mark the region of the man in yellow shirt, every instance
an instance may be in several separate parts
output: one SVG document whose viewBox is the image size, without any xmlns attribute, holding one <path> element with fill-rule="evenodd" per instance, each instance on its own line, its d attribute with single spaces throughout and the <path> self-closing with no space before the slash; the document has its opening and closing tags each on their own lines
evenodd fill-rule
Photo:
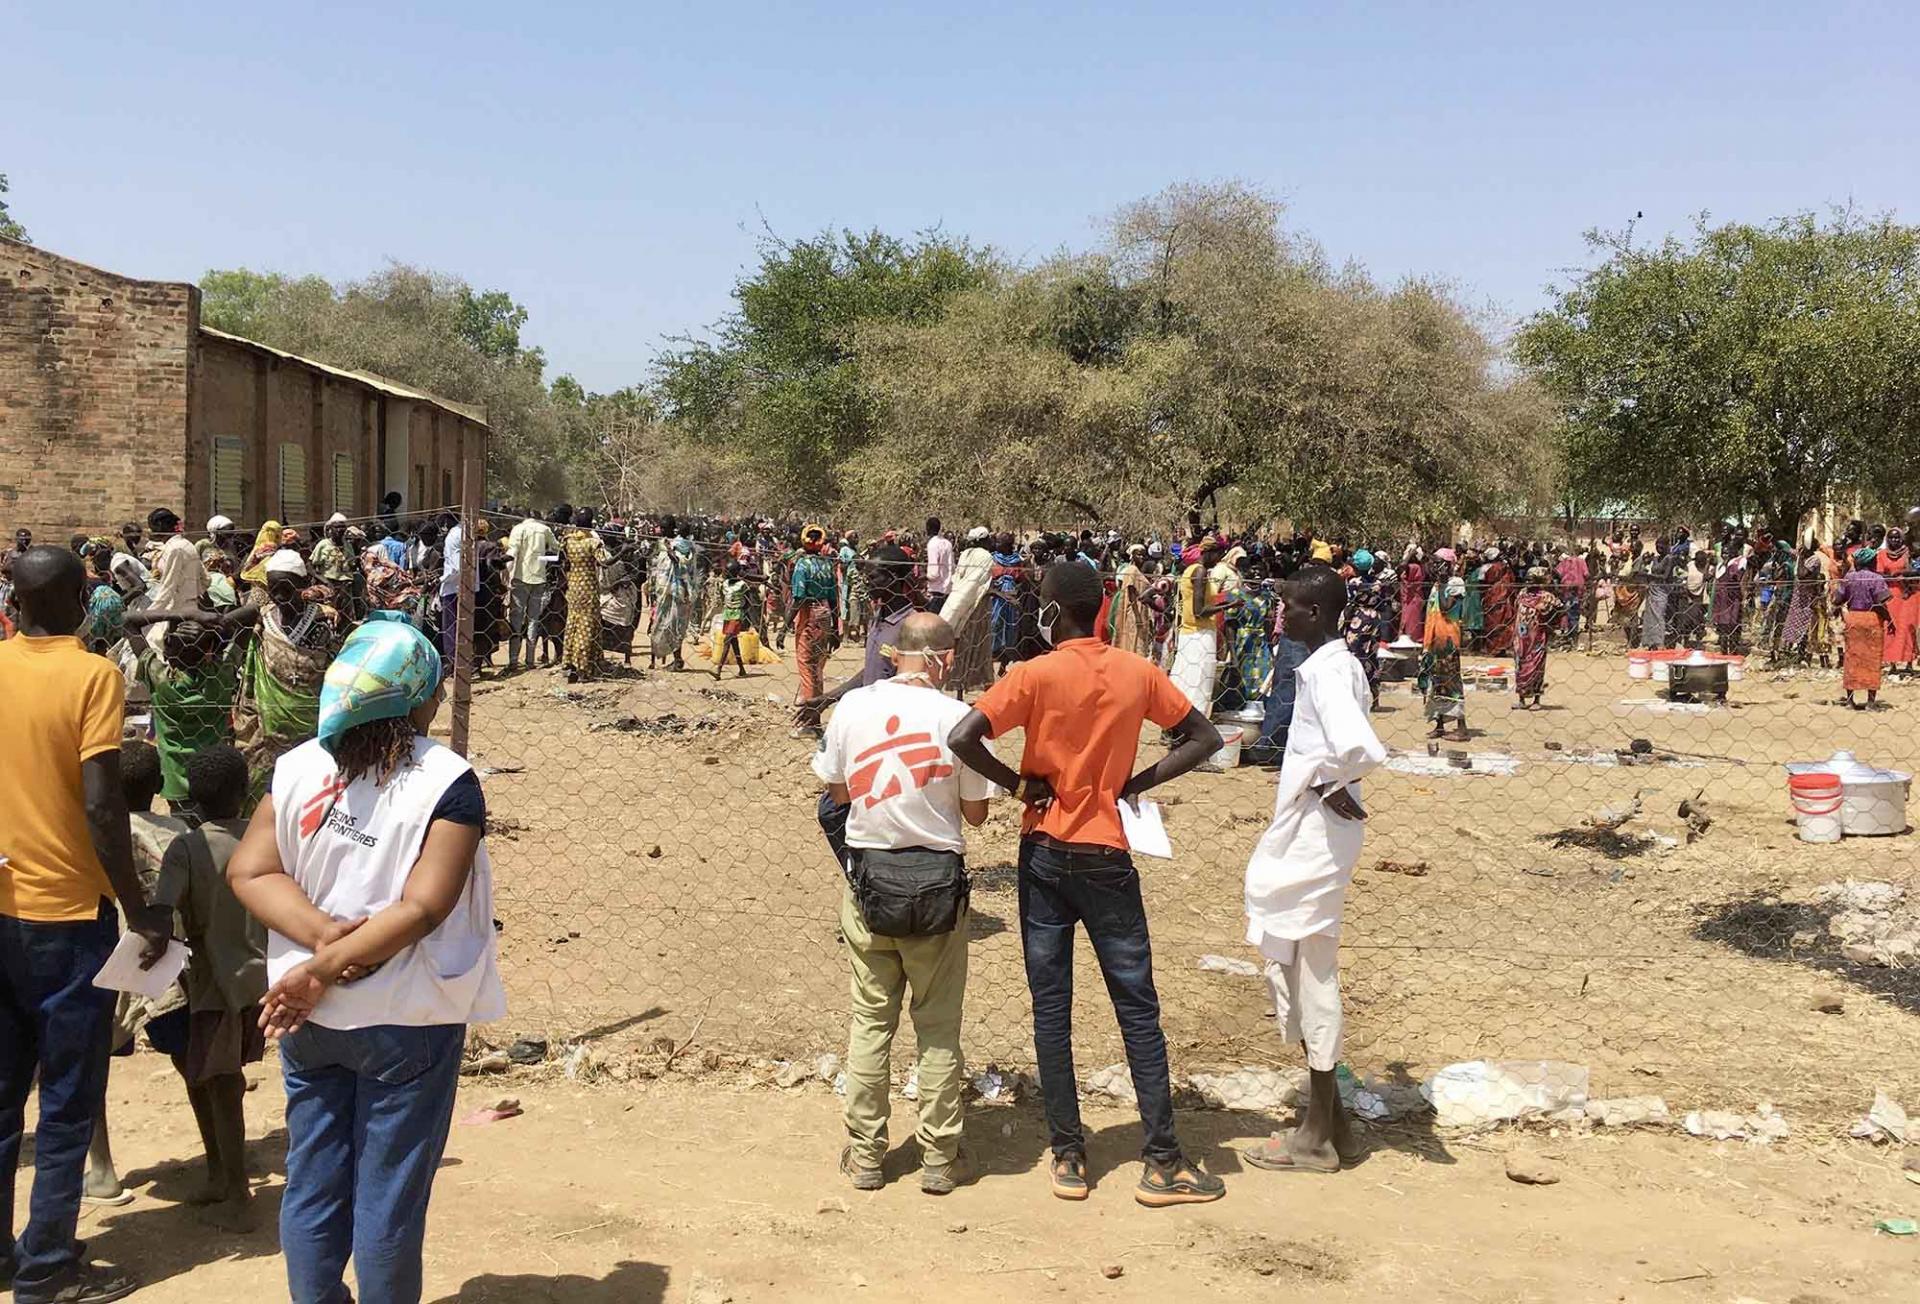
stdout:
<svg viewBox="0 0 1920 1304">
<path fill-rule="evenodd" d="M 147 940 L 146 964 L 162 955 L 171 934 L 169 913 L 149 902 L 132 863 L 130 825 L 119 776 L 123 683 L 115 665 L 86 651 L 76 636 L 86 611 L 83 568 L 71 550 L 35 546 L 15 559 L 11 603 L 18 635 L 0 643 L 0 874 L 0 1212 L 7 1233 L 0 1241 L 0 1284 L 10 1279 L 20 1304 L 53 1300 L 108 1301 L 130 1294 L 136 1283 L 118 1270 L 82 1263 L 75 1234 L 88 1146 L 107 1082 L 107 1036 L 115 996 L 91 983 L 118 940 L 112 896 L 121 902 L 131 929 Z M 17 1241 L 13 1235 L 14 1187 L 24 1128 L 24 1104 L 37 1071 L 40 1086 L 33 1192 L 28 1223 Z"/>
<path fill-rule="evenodd" d="M 1218 615 L 1233 603 L 1231 595 L 1220 587 L 1224 541 L 1215 535 L 1201 542 L 1199 559 L 1189 564 L 1178 582 L 1180 613 L 1175 661 L 1172 676 L 1193 707 L 1204 715 L 1211 712 L 1219 656 Z"/>
</svg>

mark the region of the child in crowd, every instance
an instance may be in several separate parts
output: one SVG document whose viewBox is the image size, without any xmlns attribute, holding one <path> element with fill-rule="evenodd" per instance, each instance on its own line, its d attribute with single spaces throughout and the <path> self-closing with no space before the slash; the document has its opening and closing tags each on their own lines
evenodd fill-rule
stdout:
<svg viewBox="0 0 1920 1304">
<path fill-rule="evenodd" d="M 123 743 L 120 754 L 122 790 L 129 814 L 134 866 L 151 900 L 165 854 L 174 841 L 188 831 L 189 825 L 177 816 L 156 814 L 151 808 L 164 787 L 162 760 L 154 747 L 140 740 Z M 128 1203 L 135 1197 L 121 1184 L 112 1156 L 104 1098 L 97 1110 L 82 1198 L 87 1205 L 115 1207 Z M 172 995 L 156 1000 L 120 992 L 109 1036 L 109 1049 L 115 1057 L 132 1055 L 135 1037 L 148 1022 L 179 1003 Z"/>
<path fill-rule="evenodd" d="M 184 1080 L 206 1152 L 208 1187 L 202 1199 L 208 1221 L 226 1230 L 245 1231 L 252 1227 L 251 1197 L 246 1174 L 243 1066 L 262 1059 L 265 1039 L 260 1027 L 260 1004 L 266 992 L 265 929 L 246 912 L 226 882 L 226 867 L 247 827 L 240 815 L 247 796 L 248 772 L 242 753 L 228 744 L 198 751 L 188 762 L 189 797 L 205 821 L 172 844 L 166 855 L 154 899 L 177 910 L 181 933 L 192 953 L 184 978 L 188 1007 L 164 1028 L 158 1021 L 149 1028 L 156 1047 L 167 1051 Z"/>
<path fill-rule="evenodd" d="M 714 671 L 714 680 L 720 680 L 730 655 L 738 668 L 737 678 L 747 677 L 739 635 L 750 625 L 746 611 L 749 582 L 745 577 L 740 561 L 729 561 L 725 568 L 725 579 L 723 588 L 722 633 L 723 641 Z"/>
<path fill-rule="evenodd" d="M 1282 760 L 1273 822 L 1255 847 L 1246 872 L 1247 941 L 1261 950 L 1275 1004 L 1276 1024 L 1286 1041 L 1302 1043 L 1309 1064 L 1310 1094 L 1304 1121 L 1292 1131 L 1278 1134 L 1243 1155 L 1253 1166 L 1280 1171 L 1335 1172 L 1357 1154 L 1336 1084 L 1343 1023 L 1338 985 L 1337 952 L 1345 895 L 1361 850 L 1365 818 L 1357 782 L 1385 760 L 1385 752 L 1368 719 L 1372 696 L 1366 672 L 1339 634 L 1347 590 L 1336 572 L 1325 565 L 1309 565 L 1285 585 L 1282 618 L 1285 635 L 1310 649 L 1297 672 L 1297 693 Z"/>
</svg>

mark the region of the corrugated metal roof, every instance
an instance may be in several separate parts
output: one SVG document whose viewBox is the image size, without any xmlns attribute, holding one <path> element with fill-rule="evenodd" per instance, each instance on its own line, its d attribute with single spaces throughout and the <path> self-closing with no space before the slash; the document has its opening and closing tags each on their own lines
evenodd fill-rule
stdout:
<svg viewBox="0 0 1920 1304">
<path fill-rule="evenodd" d="M 203 325 L 198 329 L 208 337 L 257 351 L 361 385 L 394 397 L 427 404 L 486 427 L 484 408 L 457 402 L 415 389 L 380 375 L 339 367 Z"/>
</svg>

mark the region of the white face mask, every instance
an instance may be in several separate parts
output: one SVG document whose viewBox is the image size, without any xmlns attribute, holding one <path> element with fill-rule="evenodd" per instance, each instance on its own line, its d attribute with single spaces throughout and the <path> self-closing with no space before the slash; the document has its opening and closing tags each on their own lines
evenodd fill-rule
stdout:
<svg viewBox="0 0 1920 1304">
<path fill-rule="evenodd" d="M 1054 644 L 1054 627 L 1060 612 L 1060 606 L 1056 601 L 1042 608 L 1037 617 L 1038 632 L 1042 640 L 1050 647 Z"/>
</svg>

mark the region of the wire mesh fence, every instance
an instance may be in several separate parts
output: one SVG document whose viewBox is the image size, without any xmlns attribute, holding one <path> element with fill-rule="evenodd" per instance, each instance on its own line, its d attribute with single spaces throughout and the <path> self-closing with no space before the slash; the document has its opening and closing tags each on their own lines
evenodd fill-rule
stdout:
<svg viewBox="0 0 1920 1304">
<path fill-rule="evenodd" d="M 1910 773 L 1920 758 L 1920 688 L 1902 666 L 1890 667 L 1872 709 L 1851 709 L 1843 696 L 1844 621 L 1824 584 L 1744 593 L 1736 621 L 1714 622 L 1710 596 L 1667 585 L 1674 620 L 1649 636 L 1649 578 L 1567 592 L 1581 619 L 1554 618 L 1537 710 L 1515 691 L 1516 660 L 1497 620 L 1466 631 L 1459 679 L 1465 721 L 1433 720 L 1410 625 L 1431 597 L 1426 581 L 1389 595 L 1399 628 L 1375 630 L 1381 694 L 1372 721 L 1390 755 L 1364 786 L 1369 820 L 1341 937 L 1347 1061 L 1379 1114 L 1412 1109 L 1420 1083 L 1454 1118 L 1658 1095 L 1672 1111 L 1727 1110 L 1719 1128 L 1766 1129 L 1766 1103 L 1816 1130 L 1846 1125 L 1884 1088 L 1920 1080 L 1920 904 L 1902 782 L 1848 782 L 1841 814 L 1884 835 L 1802 841 L 1785 766 L 1851 752 L 1863 765 Z M 795 736 L 796 671 L 788 572 L 772 564 L 742 610 L 744 664 L 715 675 L 729 546 L 716 539 L 676 555 L 666 538 L 552 529 L 536 551 L 509 544 L 519 516 L 495 517 L 453 590 L 471 595 L 472 639 L 446 630 L 455 674 L 471 701 L 464 741 L 486 787 L 510 1030 L 659 1060 L 656 1043 L 807 1063 L 845 1049 L 849 973 L 838 923 L 843 882 L 819 828 L 811 738 Z M 1274 770 L 1246 763 L 1187 775 L 1159 791 L 1174 856 L 1139 860 L 1164 1026 L 1177 1076 L 1220 1104 L 1273 1105 L 1267 1072 L 1298 1067 L 1299 1049 L 1282 1044 L 1257 954 L 1246 945 L 1241 883 L 1250 852 L 1274 812 Z M 968 840 L 973 894 L 963 1043 L 972 1069 L 1030 1067 L 1033 1031 L 1019 935 L 1019 806 L 1003 799 Z M 434 558 L 410 556 L 404 584 L 357 558 L 343 586 L 313 581 L 297 601 L 329 607 L 340 627 L 388 600 L 436 634 L 444 613 Z M 1123 1059 L 1117 1026 L 1090 949 L 1079 942 L 1073 1035 L 1083 1081 Z M 1270 634 L 1271 608 L 1220 640 L 1218 703 L 1225 726 L 1259 734 L 1246 702 L 1272 699 L 1236 672 L 1239 657 Z M 1028 597 L 1039 572 L 1024 558 L 1005 567 L 1012 602 L 994 662 L 1036 654 Z M 869 610 L 841 599 L 844 640 L 825 668 L 830 685 L 861 672 Z M 137 718 L 228 711 L 154 692 L 151 669 L 131 708 Z M 654 646 L 663 577 L 686 606 L 686 639 Z M 551 556 L 539 610 L 513 599 L 517 565 Z M 244 716 L 249 629 L 226 630 Z M 1138 742 L 1142 765 L 1166 746 L 1152 728 Z M 998 625 L 996 589 L 969 617 Z M 1003 760 L 1021 755 L 1017 732 L 995 743 Z M 903 1025 L 898 1066 L 912 1062 L 911 1029 Z"/>
<path fill-rule="evenodd" d="M 1703 692 L 1660 656 L 1631 656 L 1622 620 L 1554 639 L 1540 709 L 1521 707 L 1511 655 L 1464 653 L 1466 736 L 1434 739 L 1409 657 L 1390 647 L 1374 723 L 1391 756 L 1365 787 L 1370 820 L 1342 937 L 1348 1063 L 1393 1110 L 1446 1065 L 1496 1063 L 1496 1088 L 1540 1104 L 1658 1094 L 1673 1108 L 1754 1112 L 1764 1103 L 1824 1125 L 1863 1113 L 1876 1085 L 1915 1080 L 1920 1064 L 1911 833 L 1812 844 L 1798 840 L 1784 765 L 1848 751 L 1882 768 L 1912 770 L 1920 692 L 1895 675 L 1873 711 L 1846 709 L 1839 674 L 1812 655 L 1766 651 L 1765 612 L 1753 611 L 1758 645 Z M 629 667 L 624 651 L 652 652 L 644 602 L 634 631 L 591 680 L 540 669 L 503 676 L 480 666 L 470 745 L 487 783 L 514 1021 L 566 1040 L 668 1039 L 800 1062 L 843 1049 L 849 976 L 837 925 L 842 883 L 817 822 L 810 741 L 790 736 L 797 680 L 776 610 L 760 622 L 771 647 L 716 680 L 712 606 L 697 613 L 685 671 Z M 1299 1050 L 1280 1044 L 1257 954 L 1243 944 L 1242 872 L 1275 801 L 1272 769 L 1245 765 L 1181 778 L 1160 793 L 1175 855 L 1140 862 L 1163 1017 L 1177 1076 L 1236 1070 L 1295 1067 Z M 1033 1045 L 1016 904 L 1019 808 L 1003 800 L 969 842 L 973 889 L 964 1046 L 973 1067 L 1030 1065 Z M 1076 962 L 1075 1045 L 1082 1078 L 1123 1059 L 1114 1018 L 1084 939 Z M 833 654 L 828 683 L 859 673 L 862 649 L 853 642 Z M 1140 741 L 1141 764 L 1163 747 L 1152 729 Z M 1018 758 L 1018 734 L 997 743 L 1003 759 Z"/>
</svg>

